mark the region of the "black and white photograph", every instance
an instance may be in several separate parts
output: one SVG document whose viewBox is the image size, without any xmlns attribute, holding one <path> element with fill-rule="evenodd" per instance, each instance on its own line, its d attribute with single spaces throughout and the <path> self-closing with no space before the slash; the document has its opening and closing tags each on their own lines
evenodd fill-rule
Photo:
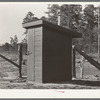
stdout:
<svg viewBox="0 0 100 100">
<path fill-rule="evenodd" d="M 9 90 L 15 89 L 34 90 L 44 90 L 51 89 L 55 90 L 55 92 L 63 94 L 67 89 L 73 90 L 100 90 L 100 2 L 77 2 L 73 3 L 63 2 L 58 3 L 52 2 L 37 2 L 39 3 L 33 2 L 29 3 L 21 2 L 0 2 L 0 89 L 5 89 Z"/>
</svg>

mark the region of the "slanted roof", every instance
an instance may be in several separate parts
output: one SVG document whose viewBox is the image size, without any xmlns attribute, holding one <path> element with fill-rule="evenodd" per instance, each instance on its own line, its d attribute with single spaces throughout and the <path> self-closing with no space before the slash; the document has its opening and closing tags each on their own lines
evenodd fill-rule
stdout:
<svg viewBox="0 0 100 100">
<path fill-rule="evenodd" d="M 72 37 L 73 38 L 80 38 L 82 35 L 79 33 L 71 30 L 63 27 L 49 22 L 44 20 L 39 20 L 35 21 L 26 23 L 22 23 L 24 28 L 26 28 L 27 29 L 31 27 L 42 26 L 50 27 L 52 29 L 56 29 L 57 31 L 61 31 L 62 34 L 62 32 L 65 33 L 67 35 Z"/>
</svg>

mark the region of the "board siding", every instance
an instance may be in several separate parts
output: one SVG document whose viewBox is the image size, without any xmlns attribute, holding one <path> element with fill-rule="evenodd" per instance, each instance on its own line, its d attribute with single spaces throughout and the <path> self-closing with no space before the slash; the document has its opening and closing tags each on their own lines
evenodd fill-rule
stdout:
<svg viewBox="0 0 100 100">
<path fill-rule="evenodd" d="M 67 36 L 60 32 L 56 30 L 52 30 L 49 28 L 44 27 L 43 30 L 43 80 L 44 84 L 46 82 L 61 82 L 71 80 L 72 76 L 71 71 L 71 55 L 72 57 L 71 53 L 72 39 L 72 38 Z"/>
<path fill-rule="evenodd" d="M 28 57 L 28 64 L 27 73 L 27 77 L 28 81 L 42 82 L 42 27 L 36 27 L 38 28 L 34 28 L 28 29 L 28 49 L 29 53 L 33 53 L 31 54 L 29 54 Z"/>
<path fill-rule="evenodd" d="M 38 82 L 42 82 L 42 27 L 37 27 L 39 28 L 35 28 L 35 32 L 34 37 L 35 41 L 34 42 L 35 50 L 34 54 L 35 52 L 35 81 Z"/>
<path fill-rule="evenodd" d="M 30 54 L 28 56 L 28 62 L 27 73 L 27 77 L 28 81 L 34 81 L 35 80 L 34 73 L 34 43 L 33 45 L 34 37 L 34 29 L 28 29 L 28 50 Z"/>
</svg>

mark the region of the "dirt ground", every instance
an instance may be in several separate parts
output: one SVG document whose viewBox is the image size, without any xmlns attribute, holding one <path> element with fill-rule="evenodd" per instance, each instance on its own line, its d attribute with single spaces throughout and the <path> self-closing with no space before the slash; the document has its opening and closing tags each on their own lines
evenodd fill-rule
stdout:
<svg viewBox="0 0 100 100">
<path fill-rule="evenodd" d="M 86 61 L 84 65 L 85 66 L 83 75 L 84 73 L 83 79 L 82 79 L 79 77 L 69 82 L 57 83 L 48 83 L 44 84 L 40 83 L 28 83 L 27 80 L 27 74 L 26 69 L 28 68 L 24 65 L 23 64 L 22 70 L 23 78 L 19 78 L 18 69 L 18 68 L 1 58 L 0 59 L 0 89 L 100 89 L 100 71 L 95 68 Z M 17 63 L 18 63 L 18 59 L 16 55 L 10 54 L 2 54 L 4 55 L 8 58 L 12 60 Z M 77 68 L 77 77 L 79 74 L 79 68 Z"/>
</svg>

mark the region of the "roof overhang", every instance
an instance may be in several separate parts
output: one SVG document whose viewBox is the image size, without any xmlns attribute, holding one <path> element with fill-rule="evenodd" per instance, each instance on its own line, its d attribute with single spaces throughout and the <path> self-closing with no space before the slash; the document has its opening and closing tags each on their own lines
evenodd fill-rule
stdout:
<svg viewBox="0 0 100 100">
<path fill-rule="evenodd" d="M 50 27 L 52 29 L 56 29 L 54 30 L 60 31 L 66 34 L 67 35 L 72 37 L 73 38 L 79 38 L 83 36 L 79 33 L 75 31 L 73 31 L 69 29 L 63 27 L 49 22 L 44 20 L 38 20 L 36 21 L 24 23 L 22 23 L 24 28 L 28 29 L 28 28 L 40 26 Z"/>
</svg>

